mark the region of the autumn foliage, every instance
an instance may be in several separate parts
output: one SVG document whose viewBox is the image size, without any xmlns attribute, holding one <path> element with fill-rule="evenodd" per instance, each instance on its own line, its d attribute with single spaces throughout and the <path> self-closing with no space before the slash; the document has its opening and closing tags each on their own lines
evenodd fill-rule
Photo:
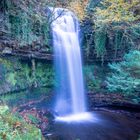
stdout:
<svg viewBox="0 0 140 140">
<path fill-rule="evenodd" d="M 68 8 L 71 10 L 75 13 L 76 13 L 76 14 L 80 20 L 84 19 L 86 15 L 86 8 L 88 4 L 88 0 L 80 0 L 74 1 L 74 0 L 71 2 L 70 3 Z"/>
</svg>

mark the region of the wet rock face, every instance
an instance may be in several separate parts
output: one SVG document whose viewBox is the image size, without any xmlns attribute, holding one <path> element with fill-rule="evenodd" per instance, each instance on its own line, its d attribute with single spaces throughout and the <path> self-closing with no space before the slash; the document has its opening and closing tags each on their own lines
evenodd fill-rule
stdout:
<svg viewBox="0 0 140 140">
<path fill-rule="evenodd" d="M 0 57 L 0 95 L 15 92 L 19 92 L 23 90 L 28 89 L 45 86 L 49 88 L 53 86 L 54 76 L 53 65 L 48 62 L 38 61 L 34 59 L 28 60 L 25 59 L 24 61 L 23 59 L 16 57 L 9 56 L 5 57 Z M 4 48 L 6 49 L 5 52 L 9 53 L 9 49 Z"/>
<path fill-rule="evenodd" d="M 133 110 L 140 110 L 140 104 L 136 104 L 129 99 L 127 99 L 122 95 L 118 93 L 116 95 L 115 93 L 109 94 L 105 93 L 107 94 L 99 93 L 88 93 L 88 99 L 90 106 L 90 108 L 95 109 L 93 108 L 100 107 L 115 107 L 124 109 Z"/>
</svg>

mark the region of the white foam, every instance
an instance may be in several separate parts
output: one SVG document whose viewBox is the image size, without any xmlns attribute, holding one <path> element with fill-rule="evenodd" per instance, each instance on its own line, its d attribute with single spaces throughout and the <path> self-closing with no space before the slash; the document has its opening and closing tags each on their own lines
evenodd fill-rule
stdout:
<svg viewBox="0 0 140 140">
<path fill-rule="evenodd" d="M 56 117 L 56 119 L 54 120 L 58 121 L 71 122 L 79 122 L 88 121 L 92 121 L 94 118 L 92 113 L 84 112 L 85 113 L 74 114 L 66 116 L 60 117 Z"/>
</svg>

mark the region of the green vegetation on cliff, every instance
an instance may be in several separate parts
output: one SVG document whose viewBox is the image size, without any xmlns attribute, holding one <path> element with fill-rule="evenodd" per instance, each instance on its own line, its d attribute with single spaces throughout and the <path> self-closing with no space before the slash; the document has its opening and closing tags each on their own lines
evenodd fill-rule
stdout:
<svg viewBox="0 0 140 140">
<path fill-rule="evenodd" d="M 30 45 L 37 48 L 38 44 L 42 46 L 43 45 L 48 45 L 48 40 L 50 39 L 49 34 L 49 22 L 45 14 L 45 9 L 47 4 L 48 6 L 48 2 L 43 0 L 40 2 L 36 1 L 25 1 L 19 0 L 21 1 L 7 0 L 2 0 L 1 3 L 1 10 L 3 14 L 4 18 L 4 23 L 1 28 L 4 33 L 8 33 L 11 39 L 12 40 L 16 43 L 13 44 L 16 45 L 20 47 Z"/>
<path fill-rule="evenodd" d="M 50 64 L 46 64 L 38 62 L 27 61 L 23 62 L 15 58 L 11 57 L 9 59 L 7 58 L 0 58 L 0 71 L 1 75 L 0 80 L 1 78 L 0 86 L 1 86 L 0 90 L 0 94 L 9 92 L 13 91 L 17 91 L 22 90 L 27 88 L 38 87 L 43 87 L 52 88 L 55 84 L 54 77 L 54 73 L 53 66 Z"/>
<path fill-rule="evenodd" d="M 94 2 L 91 0 L 91 3 L 96 3 L 96 5 L 94 4 L 89 5 L 90 9 L 89 7 L 90 12 L 88 13 L 89 15 L 89 19 L 92 23 L 93 24 L 92 29 L 94 31 L 87 32 L 85 33 L 89 36 L 87 40 L 88 40 L 89 44 L 87 42 L 86 47 L 90 50 L 86 52 L 90 52 L 94 53 L 90 55 L 92 55 L 96 54 L 97 57 L 104 59 L 105 56 L 110 57 L 107 55 L 113 55 L 114 59 L 119 59 L 118 57 L 128 51 L 128 50 L 139 49 L 140 45 L 138 44 L 140 44 L 139 39 L 140 41 L 140 21 L 139 23 L 140 17 L 140 12 L 139 7 L 140 9 L 140 4 L 139 0 L 133 0 L 129 1 L 121 0 L 106 0 L 98 2 Z M 118 50 L 119 52 L 121 54 L 118 54 Z M 111 52 L 113 53 L 108 53 Z"/>
<path fill-rule="evenodd" d="M 80 0 L 76 1 L 72 0 L 67 1 L 43 0 L 40 1 L 36 0 L 31 1 L 29 0 L 24 0 L 26 1 L 20 0 L 19 1 L 13 0 L 1 0 L 0 5 L 1 16 L 2 18 L 0 27 L 1 37 L 5 40 L 9 41 L 10 42 L 8 43 L 17 48 L 18 47 L 22 48 L 25 47 L 30 46 L 31 48 L 38 49 L 42 47 L 46 48 L 48 53 L 52 53 L 51 38 L 51 33 L 50 28 L 51 24 L 55 19 L 53 18 L 54 14 L 54 11 L 50 11 L 48 7 L 62 7 L 70 9 L 76 12 L 78 16 L 81 20 L 85 15 L 84 10 L 84 6 L 88 3 L 84 1 L 84 3 Z M 61 12 L 59 16 L 61 16 Z"/>
</svg>

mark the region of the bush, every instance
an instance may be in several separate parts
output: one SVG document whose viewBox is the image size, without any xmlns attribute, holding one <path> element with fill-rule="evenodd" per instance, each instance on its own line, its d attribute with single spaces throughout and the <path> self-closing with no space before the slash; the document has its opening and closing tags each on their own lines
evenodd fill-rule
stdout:
<svg viewBox="0 0 140 140">
<path fill-rule="evenodd" d="M 109 64 L 109 66 L 112 71 L 108 77 L 107 76 L 107 81 L 106 81 L 109 91 L 114 92 L 120 92 L 125 94 L 126 95 L 134 95 L 134 92 L 135 93 L 139 93 L 140 89 L 140 51 L 132 51 L 130 52 L 124 56 L 124 61 L 117 63 L 115 63 Z M 138 94 L 135 94 L 136 95 Z"/>
<path fill-rule="evenodd" d="M 0 127 L 1 125 L 0 132 L 0 139 L 5 140 L 33 140 L 37 139 L 35 140 L 40 140 L 42 139 L 42 135 L 40 130 L 34 126 L 32 125 L 27 124 L 25 121 L 23 121 L 21 117 L 17 115 L 14 115 L 11 113 L 6 105 L 1 105 L 0 108 Z"/>
</svg>

